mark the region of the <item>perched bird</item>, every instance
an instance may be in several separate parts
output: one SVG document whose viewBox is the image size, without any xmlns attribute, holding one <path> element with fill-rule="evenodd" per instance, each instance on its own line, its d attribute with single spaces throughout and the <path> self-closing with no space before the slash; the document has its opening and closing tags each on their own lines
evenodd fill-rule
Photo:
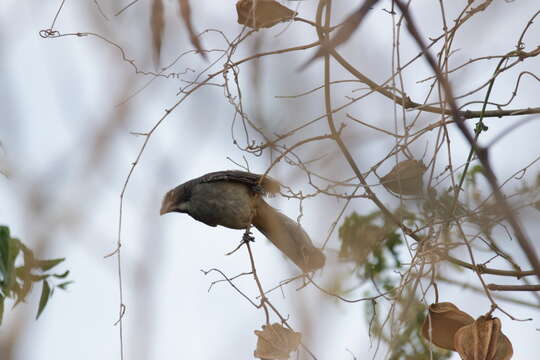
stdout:
<svg viewBox="0 0 540 360">
<path fill-rule="evenodd" d="M 315 247 L 307 234 L 298 223 L 284 215 L 269 205 L 263 200 L 262 195 L 279 193 L 280 183 L 269 177 L 247 172 L 230 170 L 210 173 L 186 182 L 176 187 L 165 194 L 160 211 L 161 215 L 172 212 L 187 213 L 193 218 L 210 226 L 220 225 L 234 229 L 245 229 L 251 224 L 264 234 L 268 239 L 301 269 L 305 272 L 315 271 L 325 264 L 325 257 L 321 250 Z"/>
</svg>

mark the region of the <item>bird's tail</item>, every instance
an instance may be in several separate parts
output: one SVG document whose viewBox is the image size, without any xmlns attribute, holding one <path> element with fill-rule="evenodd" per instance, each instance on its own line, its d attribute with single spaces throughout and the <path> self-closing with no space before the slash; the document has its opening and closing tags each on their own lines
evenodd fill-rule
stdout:
<svg viewBox="0 0 540 360">
<path fill-rule="evenodd" d="M 257 213 L 253 220 L 253 225 L 260 231 L 279 249 L 299 267 L 305 272 L 314 271 L 324 266 L 325 262 L 325 257 L 321 250 L 315 247 L 307 234 L 298 223 L 277 211 L 260 198 L 257 198 Z"/>
</svg>

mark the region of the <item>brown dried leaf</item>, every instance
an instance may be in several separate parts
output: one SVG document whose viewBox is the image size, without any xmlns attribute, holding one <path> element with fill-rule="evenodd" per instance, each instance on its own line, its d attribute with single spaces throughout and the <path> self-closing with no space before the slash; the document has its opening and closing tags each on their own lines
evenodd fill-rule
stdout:
<svg viewBox="0 0 540 360">
<path fill-rule="evenodd" d="M 162 38 L 164 27 L 164 11 L 163 4 L 162 0 L 153 0 L 151 11 L 151 27 L 153 43 L 153 51 L 154 65 L 158 66 L 160 62 L 160 56 L 161 50 Z"/>
<path fill-rule="evenodd" d="M 417 160 L 407 160 L 400 162 L 386 175 L 381 178 L 381 183 L 389 190 L 395 193 L 403 195 L 417 195 L 422 193 L 423 185 L 422 177 L 426 169 L 426 168 L 422 162 Z"/>
<path fill-rule="evenodd" d="M 501 321 L 497 318 L 489 318 L 481 316 L 473 323 L 463 327 L 456 332 L 454 339 L 455 347 L 460 356 L 464 360 L 510 360 L 513 354 L 513 350 L 512 345 L 508 338 L 501 332 Z"/>
<path fill-rule="evenodd" d="M 442 348 L 455 351 L 454 342 L 454 337 L 457 331 L 464 326 L 473 323 L 474 319 L 469 315 L 458 308 L 453 304 L 449 302 L 443 302 L 429 305 L 429 312 L 424 321 L 422 328 L 422 334 L 425 339 Z M 430 332 L 430 326 L 431 328 L 431 335 Z"/>
<path fill-rule="evenodd" d="M 240 0 L 236 3 L 236 7 L 238 16 L 238 23 L 253 28 L 269 28 L 279 23 L 290 19 L 297 15 L 297 12 L 293 11 L 274 0 Z"/>
<path fill-rule="evenodd" d="M 325 55 L 332 49 L 348 40 L 357 29 L 368 12 L 376 4 L 378 0 L 365 0 L 363 4 L 358 9 L 348 16 L 346 20 L 342 24 L 337 33 L 331 40 L 325 41 L 319 49 L 301 68 L 305 68 L 315 60 L 320 57 Z"/>
<path fill-rule="evenodd" d="M 189 0 L 179 0 L 179 6 L 180 14 L 188 31 L 190 37 L 190 41 L 197 50 L 200 55 L 205 59 L 207 59 L 207 55 L 203 50 L 201 44 L 197 35 L 194 29 L 191 19 L 191 10 Z"/>
<path fill-rule="evenodd" d="M 290 352 L 295 351 L 299 346 L 301 339 L 301 333 L 290 330 L 277 323 L 270 325 L 263 325 L 263 331 L 256 330 L 255 333 L 258 337 L 257 346 L 253 356 L 263 359 L 288 359 Z"/>
<path fill-rule="evenodd" d="M 356 31 L 360 24 L 363 19 L 371 8 L 378 0 L 366 0 L 359 8 L 350 15 L 349 15 L 340 28 L 337 33 L 327 45 L 333 48 L 343 43 L 349 39 L 352 34 Z"/>
</svg>

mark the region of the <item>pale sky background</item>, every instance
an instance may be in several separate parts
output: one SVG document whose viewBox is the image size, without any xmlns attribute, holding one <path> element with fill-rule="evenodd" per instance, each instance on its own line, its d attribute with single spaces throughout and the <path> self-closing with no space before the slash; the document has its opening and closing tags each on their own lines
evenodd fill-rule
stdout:
<svg viewBox="0 0 540 360">
<path fill-rule="evenodd" d="M 40 250 L 45 258 L 67 257 L 61 268 L 70 270 L 73 283 L 66 292 L 56 292 L 39 321 L 34 321 L 40 288 L 35 288 L 27 303 L 6 312 L 0 331 L 0 343 L 16 333 L 13 360 L 119 359 L 118 327 L 113 326 L 118 316 L 118 283 L 116 258 L 103 259 L 115 249 L 120 189 L 144 139 L 129 132 L 147 132 L 177 99 L 178 88 L 185 85 L 180 79 L 158 79 L 123 105 L 118 105 L 145 85 L 150 78 L 135 74 L 132 67 L 121 59 L 119 50 L 94 36 L 42 39 L 38 32 L 49 27 L 60 1 L 2 1 L 0 15 L 0 167 L 10 170 L 10 179 L 0 176 L 0 224 L 9 224 L 13 235 Z M 205 87 L 178 108 L 153 135 L 125 194 L 122 256 L 125 305 L 124 334 L 125 359 L 251 359 L 257 341 L 253 332 L 264 324 L 264 313 L 254 308 L 225 283 L 217 284 L 208 292 L 211 282 L 220 279 L 216 274 L 204 275 L 200 269 L 219 268 L 230 276 L 250 270 L 245 249 L 225 257 L 240 241 L 243 232 L 206 226 L 182 214 L 158 216 L 162 195 L 177 184 L 211 171 L 237 168 L 228 158 L 243 164 L 243 154 L 232 144 L 231 125 L 235 109 L 225 100 L 222 87 Z M 290 321 L 319 359 L 353 359 L 349 350 L 360 359 L 370 358 L 376 353 L 368 338 L 364 303 L 344 304 L 309 287 L 297 291 L 297 282 L 271 294 L 271 300 Z M 282 133 L 324 112 L 322 91 L 297 99 L 279 99 L 274 96 L 297 94 L 322 84 L 322 61 L 317 61 L 301 74 L 297 69 L 315 51 L 311 49 L 286 56 L 264 57 L 257 90 L 242 93 L 246 110 L 270 133 Z M 149 20 L 150 2 L 141 0 L 117 18 L 113 15 L 125 3 L 98 1 L 109 20 L 99 14 L 95 1 L 66 1 L 55 27 L 62 33 L 95 32 L 120 45 L 143 71 L 154 71 Z M 536 0 L 496 3 L 466 27 L 457 39 L 455 66 L 473 57 L 510 52 L 526 21 L 539 9 Z M 385 0 L 375 8 L 352 40 L 359 45 L 343 48 L 343 54 L 378 82 L 387 78 L 391 70 L 391 19 L 383 10 L 390 5 Z M 491 153 L 499 179 L 505 179 L 540 155 L 538 118 L 498 142 Z M 514 345 L 514 360 L 538 358 L 539 310 L 502 303 L 517 318 L 534 318 L 528 322 L 512 321 L 500 313 L 504 331 Z M 191 0 L 195 29 L 220 29 L 232 40 L 240 31 L 233 1 Z M 265 288 L 270 288 L 299 271 L 257 232 L 254 248 L 257 268 Z M 301 224 L 320 247 L 343 202 L 321 196 L 304 202 Z M 394 142 L 378 133 L 352 127 L 344 135 L 359 164 L 368 170 Z M 263 52 L 315 41 L 316 33 L 303 23 L 283 24 L 256 34 Z M 167 63 L 192 46 L 177 13 L 177 2 L 167 0 L 162 65 Z M 344 122 L 346 112 L 391 129 L 393 122 L 392 106 L 378 95 L 335 117 Z M 485 299 L 456 287 L 441 287 L 441 296 L 475 317 L 485 313 L 489 307 Z M 416 0 L 414 14 L 422 30 L 436 37 L 441 26 L 436 3 Z M 488 78 L 496 62 L 472 66 L 452 80 L 456 95 Z M 300 151 L 309 159 L 324 151 L 329 154 L 318 169 L 345 177 L 352 174 L 334 148 L 320 147 Z M 318 281 L 329 286 L 336 277 L 350 270 L 350 266 L 337 264 L 338 239 L 335 232 L 326 251 L 329 264 Z M 281 163 L 270 174 L 296 190 L 310 191 L 301 172 Z M 525 77 L 513 107 L 538 107 L 538 83 Z M 171 71 L 199 70 L 208 65 L 195 54 L 183 57 Z M 278 197 L 268 201 L 295 220 L 299 214 L 299 202 Z M 493 99 L 507 99 L 515 83 L 515 73 L 496 82 Z M 515 124 L 516 118 L 488 119 L 488 140 Z M 538 212 L 523 212 L 523 221 L 538 250 Z M 282 2 L 312 20 L 316 1 Z M 207 49 L 224 48 L 222 38 L 214 32 L 200 38 Z M 271 160 L 266 156 L 246 158 L 253 172 L 263 172 Z M 463 161 L 468 150 L 460 136 L 453 136 L 456 162 Z M 344 96 L 352 96 L 357 84 L 336 88 L 335 105 L 346 102 Z M 540 27 L 534 24 L 526 39 L 527 50 L 537 47 L 540 39 Z M 354 210 L 364 214 L 374 209 L 369 200 L 355 200 L 346 214 Z M 253 89 L 252 64 L 246 64 L 241 73 L 245 89 Z M 422 62 L 415 72 L 404 74 L 410 82 L 432 74 Z M 250 296 L 258 294 L 253 280 L 247 277 L 236 282 Z M 235 52 L 235 61 L 252 53 L 253 41 L 247 41 Z M 335 21 L 340 20 L 353 8 L 336 0 Z M 419 52 L 406 37 L 402 42 L 404 60 Z M 328 133 L 323 121 L 306 130 L 303 136 Z M 408 87 L 410 97 L 419 101 L 428 85 Z M 539 74 L 540 59 L 531 59 L 520 69 Z M 334 79 L 351 78 L 336 65 Z M 422 143 L 412 148 L 420 158 L 428 144 Z M 360 298 L 368 287 L 361 287 L 347 297 Z M 514 296 L 534 303 L 535 298 L 525 292 Z M 458 277 L 478 283 L 470 272 L 464 272 Z M 537 164 L 524 177 L 531 180 L 538 172 Z M 456 10 L 449 6 L 448 17 L 453 20 Z M 437 117 L 424 116 L 423 123 L 433 122 Z M 238 125 L 233 129 L 239 139 L 243 139 Z M 499 283 L 511 280 L 488 278 Z M 384 358 L 384 349 L 376 357 Z"/>
</svg>

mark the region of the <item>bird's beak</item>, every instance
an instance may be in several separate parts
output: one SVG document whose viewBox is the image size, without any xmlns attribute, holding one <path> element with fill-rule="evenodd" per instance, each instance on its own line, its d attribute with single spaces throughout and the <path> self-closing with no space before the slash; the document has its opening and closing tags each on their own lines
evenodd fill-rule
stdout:
<svg viewBox="0 0 540 360">
<path fill-rule="evenodd" d="M 160 211 L 160 215 L 165 215 L 163 214 L 175 212 L 183 213 L 187 212 L 187 205 L 185 202 L 177 203 L 176 204 L 175 200 L 168 197 L 167 197 L 163 200 Z"/>
<path fill-rule="evenodd" d="M 160 211 L 160 216 L 165 214 L 171 212 L 171 209 L 169 205 L 169 202 L 165 202 L 165 200 L 162 204 Z"/>
</svg>

